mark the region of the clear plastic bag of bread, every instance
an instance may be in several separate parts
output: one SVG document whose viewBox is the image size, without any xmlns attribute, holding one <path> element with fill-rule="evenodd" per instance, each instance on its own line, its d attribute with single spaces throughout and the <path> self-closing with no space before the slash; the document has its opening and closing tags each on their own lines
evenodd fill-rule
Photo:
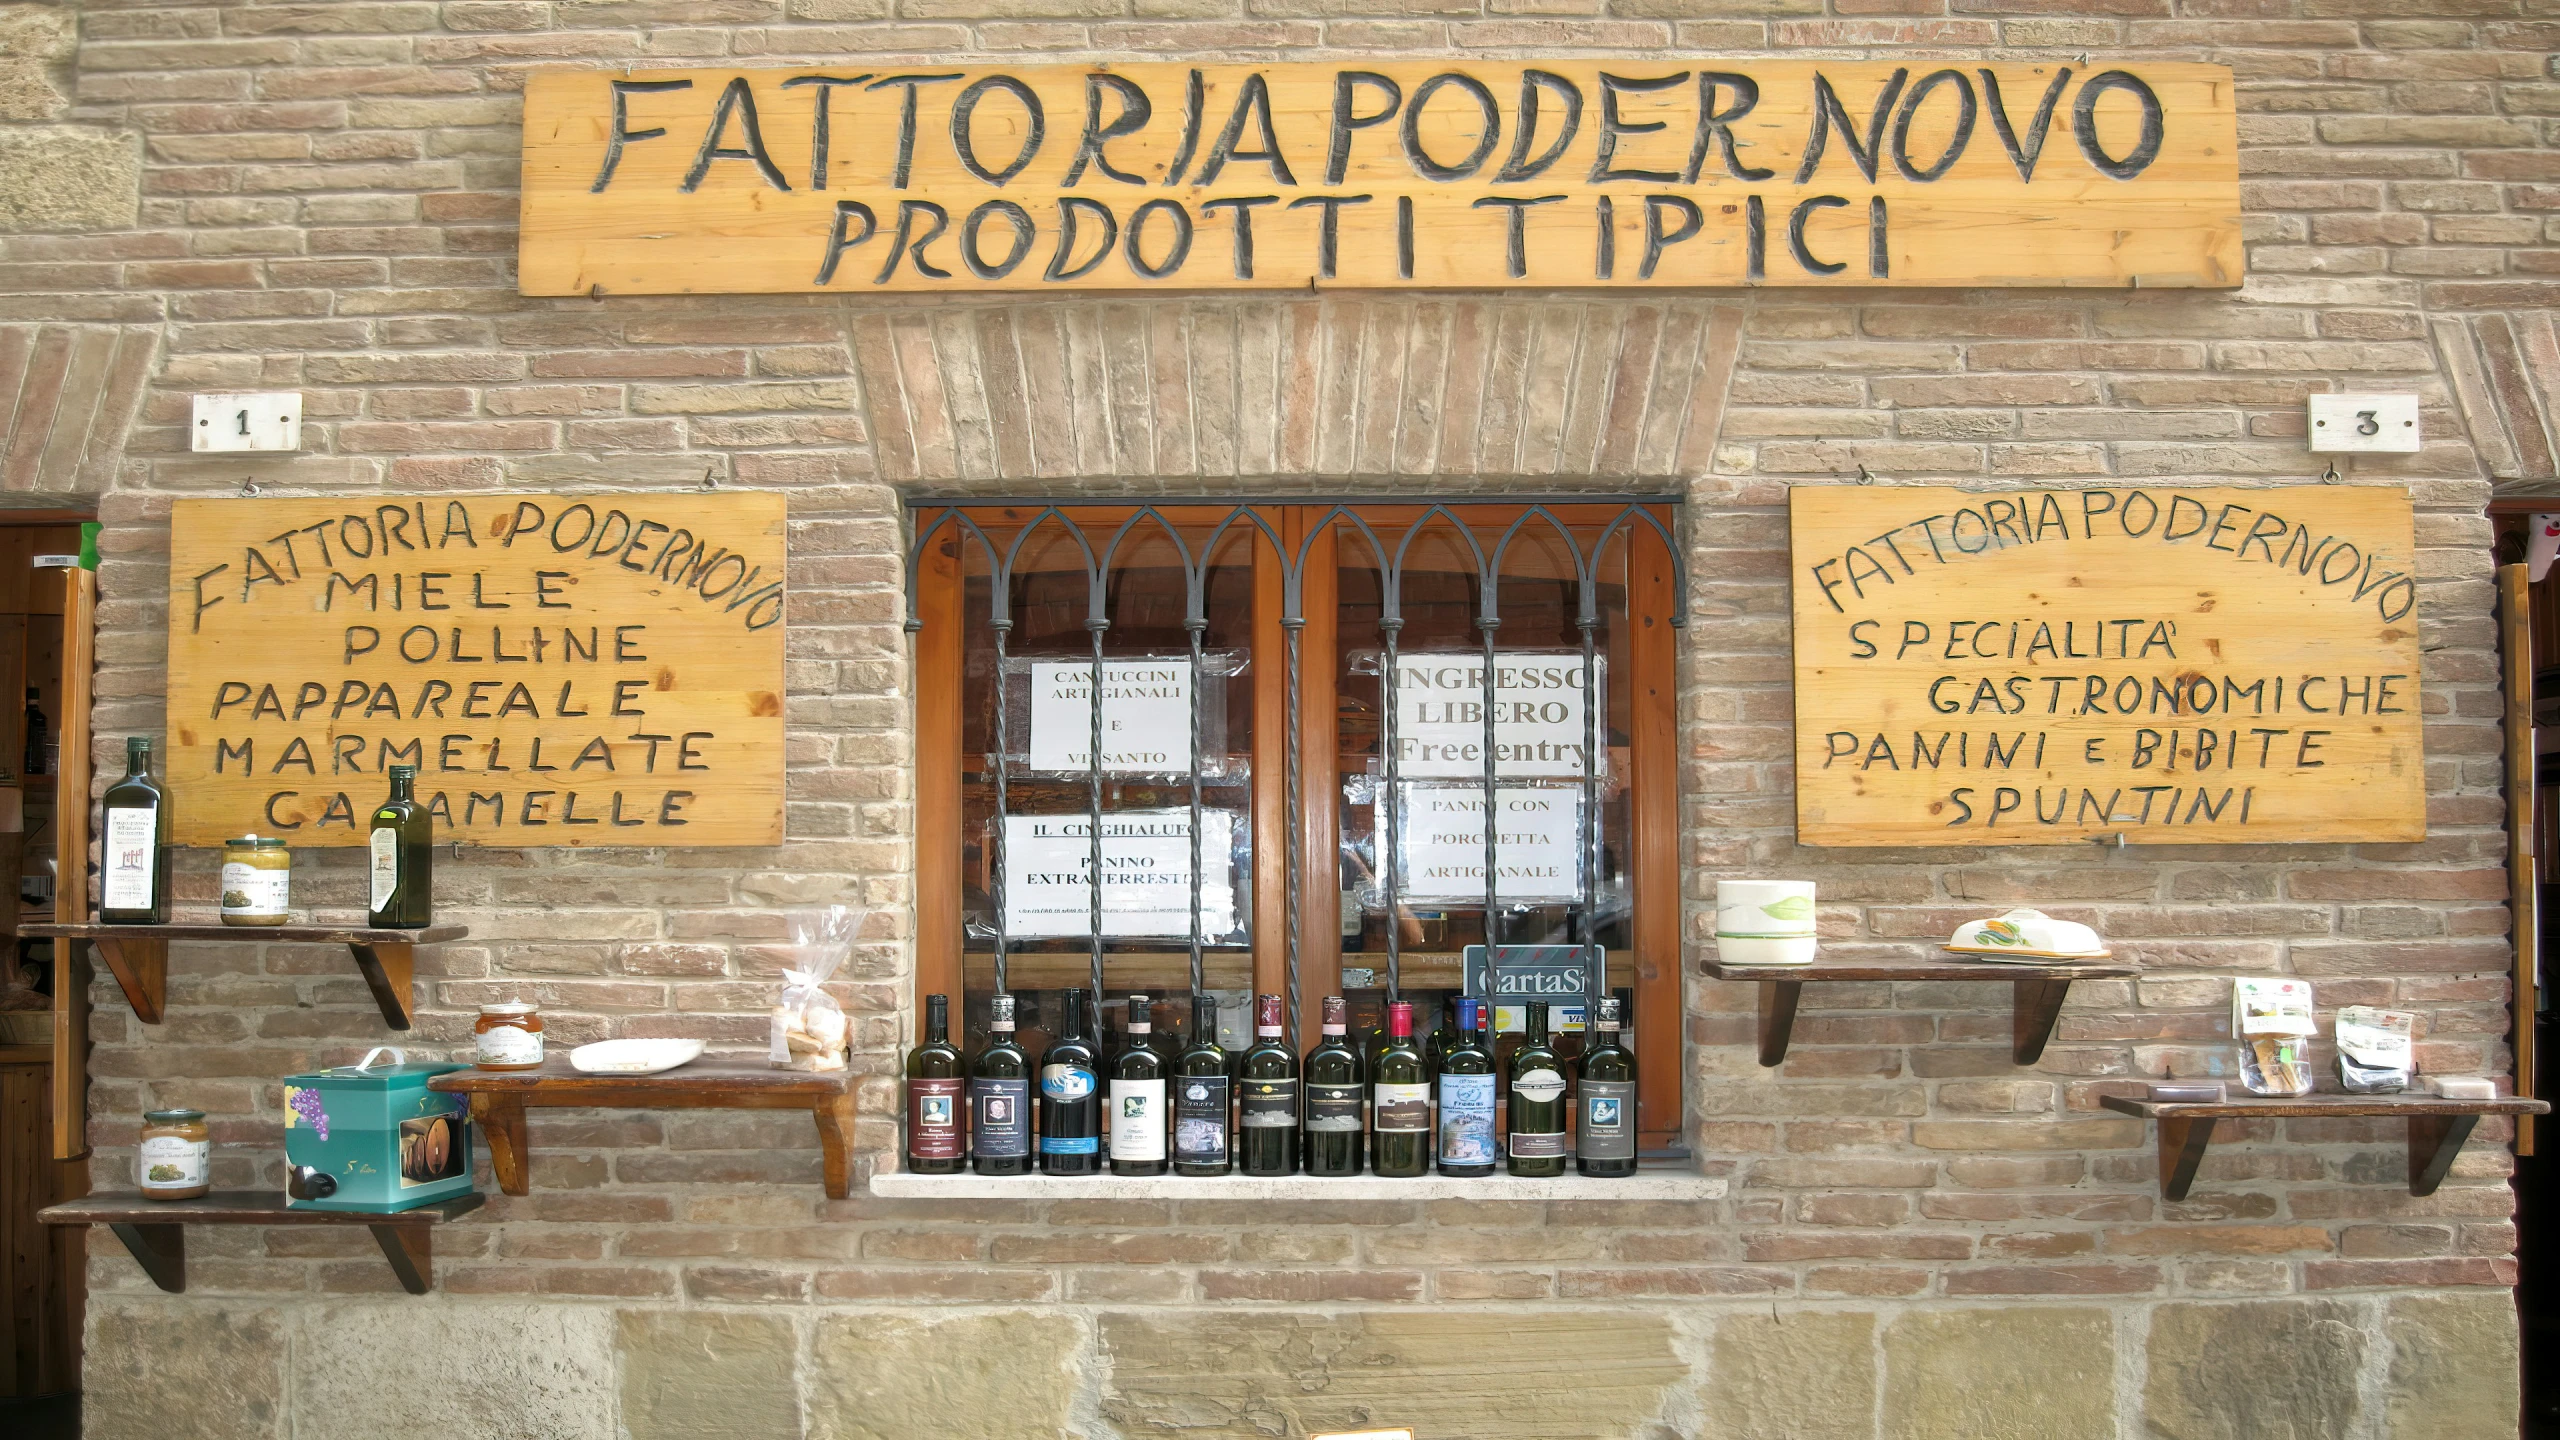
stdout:
<svg viewBox="0 0 2560 1440">
<path fill-rule="evenodd" d="M 829 908 L 792 911 L 785 915 L 792 934 L 793 967 L 784 970 L 784 989 L 771 1011 L 769 1061 L 778 1068 L 806 1072 L 841 1071 L 847 1066 L 849 1019 L 824 987 L 849 956 L 865 917 L 864 910 L 838 904 Z"/>
</svg>

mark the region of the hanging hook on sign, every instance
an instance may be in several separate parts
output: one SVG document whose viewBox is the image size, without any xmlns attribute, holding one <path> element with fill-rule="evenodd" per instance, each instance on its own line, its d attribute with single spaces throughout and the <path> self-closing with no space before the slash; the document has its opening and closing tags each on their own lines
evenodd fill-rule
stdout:
<svg viewBox="0 0 2560 1440">
<path fill-rule="evenodd" d="M 253 476 L 244 477 L 237 495 L 243 498 L 254 498 L 262 495 L 262 490 Z"/>
<path fill-rule="evenodd" d="M 1867 465 L 1862 462 L 1857 465 L 1857 483 L 1861 485 L 1872 485 L 1878 482 L 1876 477 L 1872 474 Z"/>
<path fill-rule="evenodd" d="M 2343 482 L 2343 477 L 2335 460 L 2331 460 L 2320 478 L 2322 484 L 2338 484 Z"/>
<path fill-rule="evenodd" d="M 707 466 L 705 473 L 698 487 L 700 491 L 706 493 L 715 492 L 718 488 L 718 482 L 716 478 L 716 466 Z"/>
</svg>

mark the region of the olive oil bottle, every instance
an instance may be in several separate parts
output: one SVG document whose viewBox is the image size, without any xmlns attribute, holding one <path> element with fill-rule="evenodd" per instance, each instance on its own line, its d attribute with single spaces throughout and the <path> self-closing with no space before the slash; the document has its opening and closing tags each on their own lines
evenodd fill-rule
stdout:
<svg viewBox="0 0 2560 1440">
<path fill-rule="evenodd" d="M 151 742 L 147 736 L 128 737 L 128 769 L 124 777 L 105 792 L 99 920 L 106 924 L 159 925 L 169 922 L 173 855 L 168 841 L 170 820 L 167 791 L 151 776 Z"/>
<path fill-rule="evenodd" d="M 378 928 L 421 929 L 432 924 L 432 821 L 427 809 L 413 799 L 414 766 L 389 766 L 390 795 L 371 815 L 369 841 L 369 924 Z"/>
</svg>

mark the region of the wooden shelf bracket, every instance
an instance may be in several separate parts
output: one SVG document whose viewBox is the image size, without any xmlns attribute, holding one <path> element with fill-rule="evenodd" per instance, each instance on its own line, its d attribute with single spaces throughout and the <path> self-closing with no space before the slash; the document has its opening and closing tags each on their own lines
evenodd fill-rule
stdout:
<svg viewBox="0 0 2560 1440">
<path fill-rule="evenodd" d="M 2207 1102 L 2153 1101 L 2139 1097 L 2102 1096 L 2104 1108 L 2156 1120 L 2158 1172 L 2165 1200 L 2186 1200 L 2220 1120 L 2273 1118 L 2306 1119 L 2375 1117 L 2403 1119 L 2407 1127 L 2407 1185 L 2410 1195 L 2423 1198 L 2436 1192 L 2483 1115 L 2529 1116 L 2548 1112 L 2547 1102 L 2510 1096 L 2479 1100 L 2446 1099 L 2427 1095 L 2362 1096 L 2324 1094 L 2298 1097 L 2243 1097 Z"/>
<path fill-rule="evenodd" d="M 1706 973 L 1724 980 L 1757 982 L 1757 1043 L 1759 1064 L 1770 1068 L 1782 1063 L 1788 1052 L 1804 986 L 1809 983 L 1944 981 L 2007 982 L 2012 988 L 2012 1056 L 2016 1065 L 2033 1065 L 2045 1050 L 2075 978 L 2118 978 L 2135 973 L 2129 966 L 2086 963 L 2030 965 L 1930 959 L 1894 959 L 1860 963 L 1789 966 L 1731 964 L 1711 959 L 1702 965 Z"/>
<path fill-rule="evenodd" d="M 385 930 L 359 926 L 318 924 L 254 927 L 201 923 L 180 923 L 158 926 L 117 926 L 89 923 L 27 924 L 22 933 L 35 937 L 87 942 L 103 960 L 139 1019 L 148 1024 L 161 1024 L 166 1011 L 167 953 L 171 940 L 195 942 L 340 944 L 347 947 L 388 1029 L 404 1031 L 413 1027 L 414 947 L 462 938 L 469 933 L 463 925 L 441 925 L 418 930 Z"/>
</svg>

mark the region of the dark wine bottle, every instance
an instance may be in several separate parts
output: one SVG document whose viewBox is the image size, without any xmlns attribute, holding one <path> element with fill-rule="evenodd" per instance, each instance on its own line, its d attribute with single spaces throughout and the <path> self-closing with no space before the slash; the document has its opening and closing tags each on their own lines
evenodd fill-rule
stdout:
<svg viewBox="0 0 2560 1440">
<path fill-rule="evenodd" d="M 1494 1173 L 1498 1159 L 1496 1140 L 1496 1082 L 1494 1058 L 1483 1037 L 1487 1002 L 1469 996 L 1458 1001 L 1457 1038 L 1442 1057 L 1437 1083 L 1439 1099 L 1439 1172 L 1454 1177 L 1484 1177 Z"/>
<path fill-rule="evenodd" d="M 1256 1043 L 1244 1053 L 1240 1073 L 1240 1155 L 1243 1174 L 1264 1177 L 1295 1174 L 1299 1163 L 1299 1087 L 1297 1058 L 1284 1041 L 1281 996 L 1260 994 L 1257 998 Z"/>
<path fill-rule="evenodd" d="M 935 993 L 927 998 L 926 1034 L 923 1043 L 911 1050 L 905 1061 L 906 1118 L 906 1169 L 918 1174 L 955 1174 L 964 1171 L 966 1160 L 960 1113 L 966 1070 L 963 1056 L 948 1038 L 948 997 Z"/>
<path fill-rule="evenodd" d="M 1306 1174 L 1325 1177 L 1354 1177 L 1362 1172 L 1365 1092 L 1363 1060 L 1347 1040 L 1347 1003 L 1341 996 L 1328 996 L 1323 999 L 1320 1043 L 1307 1054 L 1304 1065 L 1304 1145 Z"/>
<path fill-rule="evenodd" d="M 1415 1042 L 1413 1005 L 1404 1001 L 1390 1004 L 1387 1037 L 1376 1064 L 1374 1088 L 1375 1172 L 1387 1177 L 1419 1177 L 1428 1173 L 1431 1162 L 1431 1090 L 1422 1055 Z"/>
<path fill-rule="evenodd" d="M 22 774 L 29 776 L 45 775 L 51 771 L 48 723 L 41 706 L 39 689 L 31 687 L 26 690 L 26 706 L 23 721 Z"/>
<path fill-rule="evenodd" d="M 103 798 L 102 861 L 99 920 L 106 924 L 168 924 L 173 854 L 168 843 L 170 820 L 166 791 L 151 775 L 151 742 L 147 736 L 128 737 L 128 768 L 124 777 L 106 791 Z"/>
<path fill-rule="evenodd" d="M 1042 1173 L 1050 1175 L 1089 1175 L 1101 1172 L 1101 1107 L 1096 1050 L 1088 1038 L 1087 992 L 1080 988 L 1061 991 L 1064 1013 L 1059 1034 L 1042 1057 L 1040 1076 L 1040 1152 Z"/>
<path fill-rule="evenodd" d="M 1110 1085 L 1111 1119 L 1109 1154 L 1112 1174 L 1119 1176 L 1157 1176 L 1167 1173 L 1167 1065 L 1165 1056 L 1153 1048 L 1151 1002 L 1143 993 L 1128 997 L 1123 1047 L 1114 1058 Z"/>
<path fill-rule="evenodd" d="M 1613 996 L 1596 1001 L 1597 1018 L 1578 1067 L 1577 1094 L 1576 1160 L 1579 1173 L 1590 1176 L 1623 1177 L 1636 1173 L 1636 1057 L 1619 1043 L 1623 1002 Z"/>
<path fill-rule="evenodd" d="M 1226 1052 L 1217 1042 L 1217 1002 L 1214 996 L 1195 993 L 1193 1001 L 1192 1037 L 1174 1061 L 1172 1167 L 1176 1174 L 1187 1176 L 1222 1176 L 1229 1173 L 1232 1157 L 1232 1089 Z"/>
<path fill-rule="evenodd" d="M 1019 1176 L 1032 1169 L 1029 1101 L 1030 1065 L 1026 1054 L 1016 1043 L 1016 997 L 1002 992 L 990 997 L 989 1041 L 972 1066 L 970 1137 L 974 1171 L 981 1175 Z"/>
<path fill-rule="evenodd" d="M 1427 1078 L 1436 1081 L 1443 1058 L 1448 1050 L 1456 1041 L 1458 1030 L 1456 1019 L 1459 997 L 1453 992 L 1444 994 L 1440 1017 L 1436 1026 L 1423 1042 L 1422 1050 Z"/>
<path fill-rule="evenodd" d="M 1548 1004 L 1533 999 L 1525 1004 L 1526 1028 L 1522 1044 L 1510 1057 L 1509 1146 L 1509 1173 L 1524 1177 L 1558 1177 L 1565 1174 L 1567 1102 L 1567 1083 L 1548 1038 Z"/>
<path fill-rule="evenodd" d="M 369 839 L 370 925 L 381 928 L 420 929 L 430 925 L 432 918 L 432 821 L 428 810 L 413 799 L 414 766 L 395 765 L 388 767 L 390 797 L 372 813 Z"/>
</svg>

